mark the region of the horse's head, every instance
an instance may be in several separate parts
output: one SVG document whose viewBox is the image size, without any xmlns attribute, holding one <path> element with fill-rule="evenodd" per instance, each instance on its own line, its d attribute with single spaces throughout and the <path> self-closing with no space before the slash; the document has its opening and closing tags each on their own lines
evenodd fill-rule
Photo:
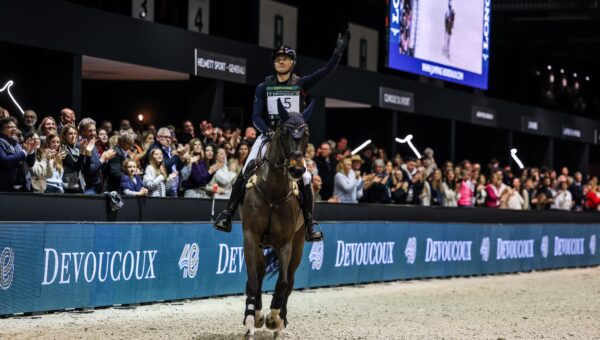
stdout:
<svg viewBox="0 0 600 340">
<path fill-rule="evenodd" d="M 306 170 L 304 164 L 303 159 L 307 148 L 309 136 L 309 130 L 307 122 L 314 108 L 314 101 L 312 101 L 306 109 L 302 113 L 294 112 L 288 112 L 283 105 L 278 99 L 278 110 L 280 117 L 280 124 L 276 132 L 281 147 L 287 163 L 289 172 L 294 179 L 299 179 Z"/>
</svg>

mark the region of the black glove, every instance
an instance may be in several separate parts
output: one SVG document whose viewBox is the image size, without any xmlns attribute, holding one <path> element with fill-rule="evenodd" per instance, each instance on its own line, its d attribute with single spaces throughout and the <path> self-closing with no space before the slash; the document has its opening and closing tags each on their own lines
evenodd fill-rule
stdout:
<svg viewBox="0 0 600 340">
<path fill-rule="evenodd" d="M 347 29 L 343 35 L 343 37 L 339 32 L 338 35 L 335 50 L 338 53 L 343 53 L 346 48 L 351 37 L 351 33 L 349 28 L 347 28 Z"/>
<path fill-rule="evenodd" d="M 265 131 L 264 135 L 268 138 L 271 139 L 273 137 L 274 133 L 274 131 L 270 129 L 266 130 L 268 131 Z"/>
</svg>

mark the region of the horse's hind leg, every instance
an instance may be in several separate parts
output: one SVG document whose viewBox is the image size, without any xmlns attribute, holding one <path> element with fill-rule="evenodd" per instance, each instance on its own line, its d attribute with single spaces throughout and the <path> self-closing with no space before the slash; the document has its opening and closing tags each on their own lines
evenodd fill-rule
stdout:
<svg viewBox="0 0 600 340">
<path fill-rule="evenodd" d="M 261 250 L 257 247 L 259 241 L 251 231 L 244 230 L 244 253 L 248 279 L 246 286 L 246 293 L 247 297 L 245 306 L 245 310 L 243 323 L 248 329 L 245 337 L 248 339 L 254 339 L 255 333 L 255 316 L 257 304 L 257 298 L 259 295 L 258 272 L 257 274 L 256 252 Z"/>
</svg>

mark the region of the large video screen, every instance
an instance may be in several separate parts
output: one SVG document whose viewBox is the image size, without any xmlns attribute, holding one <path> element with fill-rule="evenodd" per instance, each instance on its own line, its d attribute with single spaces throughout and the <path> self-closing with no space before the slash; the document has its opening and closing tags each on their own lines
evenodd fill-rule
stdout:
<svg viewBox="0 0 600 340">
<path fill-rule="evenodd" d="M 487 89 L 490 33 L 490 18 L 491 0 L 389 0 L 388 25 L 387 66 L 391 68 L 483 89 Z"/>
</svg>

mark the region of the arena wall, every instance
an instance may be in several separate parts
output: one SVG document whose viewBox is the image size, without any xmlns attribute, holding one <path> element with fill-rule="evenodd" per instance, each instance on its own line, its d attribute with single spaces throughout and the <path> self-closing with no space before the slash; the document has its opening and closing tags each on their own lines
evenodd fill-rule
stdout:
<svg viewBox="0 0 600 340">
<path fill-rule="evenodd" d="M 151 302 L 244 293 L 246 276 L 243 255 L 241 225 L 235 224 L 231 235 L 214 231 L 210 223 L 11 223 L 3 222 L 0 226 L 0 315 Z M 302 264 L 296 274 L 295 288 L 302 288 L 420 278 L 481 275 L 570 267 L 599 265 L 600 261 L 596 239 L 600 232 L 600 225 L 571 223 L 545 224 L 456 223 L 349 221 L 321 223 L 326 237 L 324 242 L 305 244 Z M 266 281 L 265 289 L 272 290 L 275 280 L 274 276 Z"/>
</svg>

